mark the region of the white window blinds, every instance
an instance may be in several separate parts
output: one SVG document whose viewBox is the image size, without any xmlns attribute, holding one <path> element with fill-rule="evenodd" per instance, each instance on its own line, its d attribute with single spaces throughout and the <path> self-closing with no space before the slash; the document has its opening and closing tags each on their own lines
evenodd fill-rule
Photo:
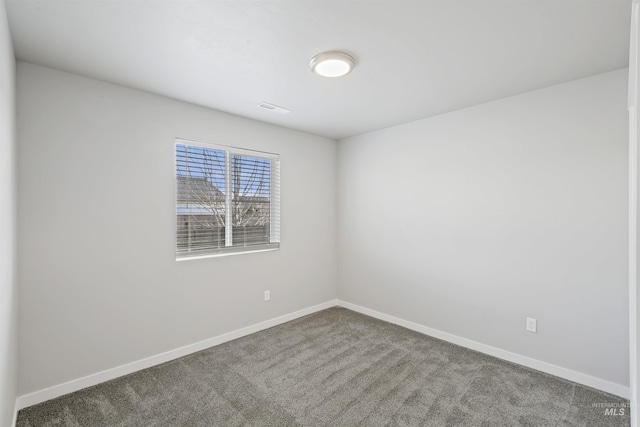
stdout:
<svg viewBox="0 0 640 427">
<path fill-rule="evenodd" d="M 279 247 L 280 236 L 279 213 L 279 155 L 229 147 L 199 143 L 177 139 L 175 144 L 176 166 L 176 253 L 178 258 L 275 249 Z"/>
</svg>

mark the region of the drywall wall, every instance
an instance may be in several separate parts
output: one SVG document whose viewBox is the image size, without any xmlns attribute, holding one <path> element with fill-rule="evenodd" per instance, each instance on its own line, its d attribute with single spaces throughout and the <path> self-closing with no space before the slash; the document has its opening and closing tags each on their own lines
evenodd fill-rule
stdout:
<svg viewBox="0 0 640 427">
<path fill-rule="evenodd" d="M 640 123 L 638 113 L 640 90 L 640 84 L 638 64 L 640 56 L 640 46 L 638 41 L 640 21 L 640 1 L 634 0 L 632 5 L 628 91 L 629 123 L 629 317 L 630 333 L 629 337 L 630 347 L 630 399 L 631 403 L 630 412 L 630 427 L 637 427 L 639 411 L 638 404 L 638 388 L 640 372 L 638 368 L 638 344 L 640 337 L 640 319 L 638 315 L 639 298 L 638 287 L 638 267 L 640 263 L 638 247 L 640 224 L 640 216 L 638 216 L 638 204 L 640 187 L 638 183 L 638 169 L 640 152 L 639 148 L 638 127 Z"/>
<path fill-rule="evenodd" d="M 0 1 L 0 237 L 0 408 L 0 426 L 11 426 L 16 399 L 18 368 L 17 350 L 18 340 L 18 301 L 16 249 L 16 210 L 17 206 L 16 191 L 16 143 L 15 120 L 15 71 L 16 65 L 6 15 L 4 1 Z"/>
<path fill-rule="evenodd" d="M 627 70 L 621 70 L 339 141 L 338 155 L 339 299 L 451 334 L 628 387 L 627 194 L 628 189 L 626 88 Z M 537 318 L 538 333 L 525 332 L 525 317 Z"/>
<path fill-rule="evenodd" d="M 334 299 L 337 281 L 336 236 L 336 142 L 98 81 L 20 62 L 17 70 L 19 195 L 20 353 L 20 395 L 25 394 L 154 355 Z M 280 153 L 281 168 L 281 249 L 277 251 L 175 262 L 174 137 Z M 271 301 L 263 302 L 263 290 L 271 290 Z"/>
</svg>

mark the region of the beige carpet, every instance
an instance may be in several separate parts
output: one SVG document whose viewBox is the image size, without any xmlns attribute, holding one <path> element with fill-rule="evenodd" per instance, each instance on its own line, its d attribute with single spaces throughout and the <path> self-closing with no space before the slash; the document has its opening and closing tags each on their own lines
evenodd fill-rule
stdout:
<svg viewBox="0 0 640 427">
<path fill-rule="evenodd" d="M 628 401 L 602 392 L 503 361 L 341 308 L 332 308 L 186 357 L 19 411 L 17 427 L 87 426 L 442 426 L 629 426 Z"/>
</svg>

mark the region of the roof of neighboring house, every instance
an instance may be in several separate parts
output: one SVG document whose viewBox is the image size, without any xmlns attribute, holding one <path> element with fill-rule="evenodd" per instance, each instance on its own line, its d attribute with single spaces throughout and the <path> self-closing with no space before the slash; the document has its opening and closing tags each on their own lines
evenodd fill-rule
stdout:
<svg viewBox="0 0 640 427">
<path fill-rule="evenodd" d="M 225 194 L 204 177 L 178 175 L 176 183 L 176 215 L 224 215 L 225 205 Z M 244 205 L 270 202 L 268 197 L 254 196 L 242 196 L 238 200 Z"/>
<path fill-rule="evenodd" d="M 224 193 L 204 177 L 178 175 L 176 182 L 176 199 L 178 202 L 201 203 L 224 202 Z"/>
</svg>

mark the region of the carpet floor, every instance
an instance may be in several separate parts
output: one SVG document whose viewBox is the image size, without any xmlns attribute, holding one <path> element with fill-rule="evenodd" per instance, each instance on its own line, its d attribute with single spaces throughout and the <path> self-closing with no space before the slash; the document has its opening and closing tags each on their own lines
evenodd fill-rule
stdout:
<svg viewBox="0 0 640 427">
<path fill-rule="evenodd" d="M 473 351 L 341 308 L 331 308 L 200 352 L 21 410 L 16 427 L 97 426 L 361 426 L 629 426 L 629 412 L 627 400 Z"/>
</svg>

